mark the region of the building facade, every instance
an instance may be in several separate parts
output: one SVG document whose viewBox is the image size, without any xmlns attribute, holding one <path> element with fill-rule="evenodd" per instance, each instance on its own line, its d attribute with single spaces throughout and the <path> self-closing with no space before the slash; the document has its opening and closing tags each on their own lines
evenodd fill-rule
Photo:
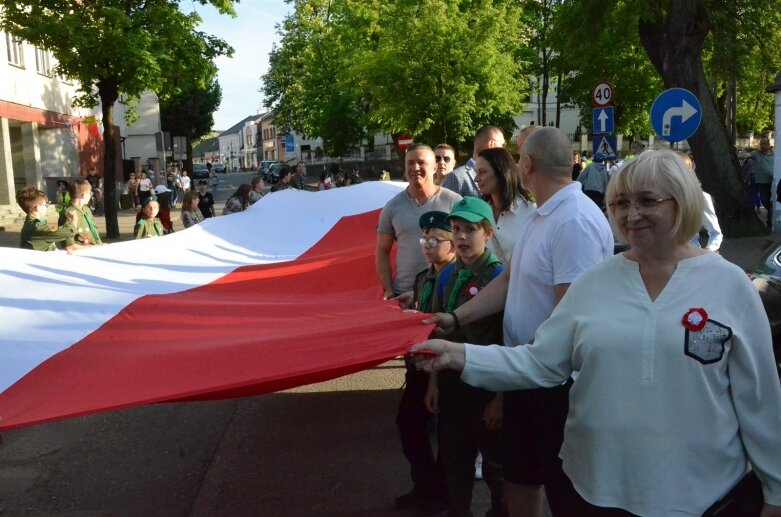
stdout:
<svg viewBox="0 0 781 517">
<path fill-rule="evenodd" d="M 50 52 L 30 44 L 4 32 L 0 32 L 0 139 L 0 206 L 15 207 L 15 192 L 24 186 L 35 186 L 52 195 L 55 179 L 79 177 L 93 167 L 102 173 L 103 163 L 103 147 L 100 105 L 92 109 L 78 108 L 72 104 L 79 91 L 79 83 L 56 75 L 52 72 L 56 63 Z M 115 127 L 119 136 L 117 144 L 117 171 L 120 178 L 122 170 L 122 158 L 134 157 L 140 165 L 155 163 L 160 167 L 162 140 L 161 133 L 158 146 L 156 134 L 160 132 L 160 114 L 156 96 L 151 93 L 143 96 L 137 107 L 140 117 L 137 123 L 128 127 L 124 119 L 126 107 L 121 101 L 115 107 Z"/>
</svg>

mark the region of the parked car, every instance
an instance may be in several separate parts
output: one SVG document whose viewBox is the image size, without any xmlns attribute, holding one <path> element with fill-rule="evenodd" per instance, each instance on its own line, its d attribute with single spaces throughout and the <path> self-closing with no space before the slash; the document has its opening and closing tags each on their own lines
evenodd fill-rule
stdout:
<svg viewBox="0 0 781 517">
<path fill-rule="evenodd" d="M 217 164 L 213 166 L 213 168 L 217 174 L 224 174 L 227 172 L 224 166 L 220 164 Z"/>
<path fill-rule="evenodd" d="M 193 185 L 197 185 L 197 181 L 205 179 L 205 180 L 209 180 L 209 172 L 205 164 L 193 164 L 193 169 L 191 174 L 191 178 Z"/>
<path fill-rule="evenodd" d="M 261 162 L 259 168 L 259 173 L 261 177 L 264 181 L 268 180 L 268 174 L 270 167 L 274 164 L 280 163 L 276 160 L 265 160 Z"/>
<path fill-rule="evenodd" d="M 752 281 L 757 288 L 764 305 L 770 324 L 774 350 L 777 364 L 781 374 L 781 240 L 769 247 L 761 258 L 749 271 L 749 275 Z"/>
</svg>

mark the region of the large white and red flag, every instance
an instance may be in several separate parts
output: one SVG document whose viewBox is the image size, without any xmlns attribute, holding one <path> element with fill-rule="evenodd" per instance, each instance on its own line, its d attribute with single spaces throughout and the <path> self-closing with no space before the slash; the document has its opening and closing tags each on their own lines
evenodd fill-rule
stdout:
<svg viewBox="0 0 781 517">
<path fill-rule="evenodd" d="M 394 303 L 383 301 L 373 265 L 379 209 L 402 188 L 399 184 L 368 182 L 356 186 L 317 193 L 288 190 L 267 196 L 243 213 L 209 219 L 192 228 L 160 238 L 124 242 L 83 250 L 72 256 L 0 247 L 0 431 L 94 412 L 156 402 L 212 399 L 265 393 L 332 378 L 368 368 L 400 354 L 428 335 L 430 328 L 421 324 L 422 314 L 401 312 Z"/>
</svg>

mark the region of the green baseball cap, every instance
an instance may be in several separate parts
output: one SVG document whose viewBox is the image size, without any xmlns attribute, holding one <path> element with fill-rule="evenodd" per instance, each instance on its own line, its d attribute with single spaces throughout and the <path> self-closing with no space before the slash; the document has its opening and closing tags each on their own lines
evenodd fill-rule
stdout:
<svg viewBox="0 0 781 517">
<path fill-rule="evenodd" d="M 431 230 L 435 228 L 450 232 L 451 230 L 450 224 L 446 220 L 448 216 L 447 212 L 437 211 L 430 211 L 423 214 L 419 219 L 419 225 L 421 229 L 431 228 Z"/>
<path fill-rule="evenodd" d="M 458 218 L 463 219 L 471 223 L 477 223 L 482 220 L 486 220 L 493 224 L 493 212 L 489 204 L 480 198 L 472 197 L 464 197 L 461 201 L 454 205 L 447 219 Z"/>
</svg>

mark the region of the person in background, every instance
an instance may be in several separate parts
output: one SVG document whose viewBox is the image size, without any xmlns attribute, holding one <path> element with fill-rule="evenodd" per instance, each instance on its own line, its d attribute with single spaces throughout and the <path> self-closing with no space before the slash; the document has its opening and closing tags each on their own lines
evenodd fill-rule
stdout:
<svg viewBox="0 0 781 517">
<path fill-rule="evenodd" d="M 130 197 L 132 208 L 134 210 L 136 210 L 139 204 L 138 193 L 139 180 L 137 178 L 136 173 L 130 172 L 127 184 L 128 194 Z"/>
<path fill-rule="evenodd" d="M 65 208 L 70 204 L 71 197 L 68 191 L 68 182 L 64 180 L 59 180 L 56 182 L 57 188 L 55 202 L 56 202 L 55 209 L 57 213 L 62 213 Z"/>
<path fill-rule="evenodd" d="M 480 197 L 479 189 L 475 181 L 475 176 L 474 165 L 480 151 L 487 148 L 500 147 L 504 147 L 505 141 L 502 131 L 498 128 L 494 126 L 486 126 L 477 131 L 474 141 L 472 156 L 465 165 L 454 170 L 445 176 L 442 186 L 460 194 L 462 196 Z"/>
<path fill-rule="evenodd" d="M 456 165 L 455 149 L 449 145 L 444 143 L 438 145 L 434 150 L 436 163 L 435 184 L 441 185 L 447 175 L 453 171 Z"/>
<path fill-rule="evenodd" d="M 270 192 L 276 192 L 290 188 L 290 183 L 292 176 L 292 169 L 288 166 L 284 166 L 281 170 L 279 175 L 279 179 L 277 183 L 271 187 Z"/>
<path fill-rule="evenodd" d="M 704 209 L 702 226 L 707 233 L 708 237 L 704 247 L 708 251 L 719 251 L 723 238 L 712 197 L 708 193 L 703 191 L 704 201 Z M 684 152 L 678 151 L 679 156 L 690 171 L 696 176 L 695 165 L 690 156 Z M 700 231 L 692 238 L 692 244 L 697 247 L 703 247 L 700 241 Z"/>
<path fill-rule="evenodd" d="M 330 174 L 327 170 L 323 170 L 320 176 L 320 179 L 318 183 L 317 190 L 319 191 L 328 190 L 333 187 L 333 181 Z"/>
<path fill-rule="evenodd" d="M 152 237 L 159 237 L 164 235 L 165 229 L 157 216 L 160 206 L 158 202 L 157 197 L 153 195 L 147 198 L 139 213 L 140 215 L 134 229 L 135 239 L 140 239 Z M 162 184 L 158 187 L 164 187 Z"/>
<path fill-rule="evenodd" d="M 259 175 L 252 178 L 250 185 L 251 186 L 250 197 L 250 205 L 251 205 L 258 201 L 264 195 L 262 191 L 264 184 L 262 179 Z"/>
<path fill-rule="evenodd" d="M 140 178 L 137 189 L 137 195 L 140 205 L 143 205 L 148 197 L 152 195 L 154 187 L 153 183 L 151 179 L 147 177 L 147 173 L 142 170 L 140 173 Z"/>
<path fill-rule="evenodd" d="M 604 210 L 604 196 L 609 179 L 607 169 L 603 159 L 595 158 L 581 173 L 576 180 L 582 184 L 583 191 L 599 208 Z"/>
<path fill-rule="evenodd" d="M 209 188 L 210 186 L 212 196 L 216 195 L 218 190 L 219 182 L 218 174 L 217 174 L 216 170 L 213 166 L 209 171 Z M 227 167 L 225 170 L 228 171 Z M 209 217 L 204 214 L 204 216 Z"/>
<path fill-rule="evenodd" d="M 607 196 L 609 219 L 631 248 L 581 274 L 534 336 L 533 344 L 513 347 L 475 346 L 434 339 L 413 347 L 411 351 L 437 354 L 433 359 L 417 358 L 416 363 L 427 370 L 462 370 L 461 379 L 473 386 L 501 390 L 557 386 L 579 371 L 572 390 L 560 458 L 564 461 L 555 490 L 548 494 L 555 516 L 671 515 L 746 516 L 778 517 L 781 513 L 781 391 L 773 353 L 770 327 L 759 294 L 743 270 L 718 255 L 690 245 L 690 237 L 702 226 L 703 196 L 698 182 L 674 151 L 646 151 L 620 169 L 609 185 Z"/>
<path fill-rule="evenodd" d="M 157 216 L 164 228 L 164 234 L 174 233 L 173 224 L 170 215 L 170 209 L 174 206 L 171 197 L 172 192 L 165 185 L 157 185 L 154 190 L 154 194 L 157 198 L 158 208 Z M 137 213 L 137 222 L 140 216 Z"/>
<path fill-rule="evenodd" d="M 307 170 L 305 162 L 301 161 L 297 162 L 296 170 L 292 182 L 291 182 L 293 187 L 299 190 L 307 190 L 307 186 L 306 182 L 307 176 Z"/>
<path fill-rule="evenodd" d="M 52 251 L 57 249 L 57 243 L 69 252 L 81 246 L 73 244 L 67 248 L 64 243 L 67 239 L 73 237 L 76 233 L 77 213 L 73 210 L 66 215 L 67 221 L 56 230 L 52 230 L 47 223 L 47 212 L 49 204 L 45 192 L 33 187 L 26 187 L 16 192 L 16 201 L 27 216 L 21 229 L 20 248 L 41 251 Z"/>
<path fill-rule="evenodd" d="M 226 215 L 241 212 L 247 209 L 250 204 L 250 196 L 251 186 L 248 184 L 241 184 L 233 194 L 227 200 L 223 211 L 223 215 Z"/>
<path fill-rule="evenodd" d="M 358 164 L 354 164 L 351 169 L 350 173 L 348 175 L 349 184 L 353 185 L 363 183 L 363 180 L 360 174 L 360 169 Z"/>
<path fill-rule="evenodd" d="M 191 190 L 191 179 L 188 174 L 187 170 L 183 170 L 180 177 L 180 181 L 182 192 L 185 194 Z"/>
<path fill-rule="evenodd" d="M 774 157 L 774 153 L 770 146 L 769 139 L 765 137 L 760 140 L 760 150 L 755 152 L 738 154 L 738 158 L 751 160 L 753 167 L 754 178 L 756 187 L 761 203 L 767 212 L 766 223 L 769 229 L 772 223 L 772 210 L 771 187 L 773 179 Z"/>
<path fill-rule="evenodd" d="M 572 178 L 575 182 L 583 169 L 583 165 L 581 159 L 581 155 L 577 151 L 573 151 L 573 155 Z M 520 146 L 518 149 L 520 150 Z"/>
<path fill-rule="evenodd" d="M 489 203 L 493 215 L 492 222 L 496 225 L 487 248 L 494 253 L 502 263 L 509 264 L 516 241 L 525 222 L 536 209 L 531 194 L 520 184 L 520 174 L 511 154 L 504 148 L 489 148 L 480 152 L 475 163 L 476 179 L 483 200 Z"/>
<path fill-rule="evenodd" d="M 92 195 L 93 197 L 90 204 L 96 215 L 103 215 L 103 198 L 102 194 L 103 186 L 103 179 L 99 174 L 96 168 L 93 165 L 90 169 L 86 177 L 87 180 L 90 184 L 92 191 Z"/>
<path fill-rule="evenodd" d="M 178 199 L 178 195 L 180 182 L 179 177 L 178 168 L 174 165 L 169 171 L 166 176 L 166 184 L 168 191 L 170 194 L 170 203 L 171 207 L 175 207 Z"/>
<path fill-rule="evenodd" d="M 198 207 L 199 203 L 199 196 L 197 191 L 190 191 L 185 194 L 183 201 L 181 212 L 181 220 L 185 229 L 195 225 L 205 218 Z"/>
<path fill-rule="evenodd" d="M 199 200 L 198 207 L 204 218 L 209 218 L 215 216 L 214 206 L 215 202 L 212 193 L 208 191 L 207 180 L 199 180 L 198 185 L 198 190 L 197 192 Z"/>
</svg>

